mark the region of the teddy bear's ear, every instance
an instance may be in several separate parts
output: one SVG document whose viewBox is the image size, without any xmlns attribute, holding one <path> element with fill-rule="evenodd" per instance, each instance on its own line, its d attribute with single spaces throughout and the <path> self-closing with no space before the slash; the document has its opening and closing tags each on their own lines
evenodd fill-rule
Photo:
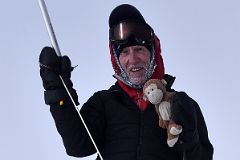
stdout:
<svg viewBox="0 0 240 160">
<path fill-rule="evenodd" d="M 164 85 L 165 87 L 167 84 L 167 82 L 163 79 L 161 79 L 161 81 Z"/>
</svg>

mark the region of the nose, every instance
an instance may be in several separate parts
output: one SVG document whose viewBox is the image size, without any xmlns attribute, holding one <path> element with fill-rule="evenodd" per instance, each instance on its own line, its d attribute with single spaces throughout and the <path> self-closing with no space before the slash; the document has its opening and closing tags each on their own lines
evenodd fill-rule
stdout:
<svg viewBox="0 0 240 160">
<path fill-rule="evenodd" d="M 130 48 L 128 58 L 129 63 L 134 64 L 139 62 L 139 58 L 137 53 L 136 52 L 133 48 Z"/>
</svg>

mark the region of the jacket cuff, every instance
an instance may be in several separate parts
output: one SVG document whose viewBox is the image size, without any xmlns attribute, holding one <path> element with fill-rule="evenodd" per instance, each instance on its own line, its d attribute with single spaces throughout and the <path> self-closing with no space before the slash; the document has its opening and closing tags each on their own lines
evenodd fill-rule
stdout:
<svg viewBox="0 0 240 160">
<path fill-rule="evenodd" d="M 64 100 L 70 99 L 70 98 L 66 90 L 65 89 L 65 88 L 61 89 L 51 90 L 44 91 L 44 94 L 45 104 L 49 105 L 58 103 L 59 101 Z M 72 97 L 76 104 L 77 105 L 79 104 L 78 100 L 78 96 L 75 89 L 71 88 L 68 88 L 69 91 Z"/>
</svg>

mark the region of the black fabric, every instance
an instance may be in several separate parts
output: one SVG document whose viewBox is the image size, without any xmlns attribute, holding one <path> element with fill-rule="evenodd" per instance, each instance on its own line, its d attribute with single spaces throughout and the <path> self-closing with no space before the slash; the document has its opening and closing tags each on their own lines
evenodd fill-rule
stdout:
<svg viewBox="0 0 240 160">
<path fill-rule="evenodd" d="M 174 97 L 172 104 L 172 118 L 177 124 L 181 124 L 183 127 L 183 132 L 180 136 L 179 140 L 177 144 L 174 145 L 175 149 L 180 151 L 185 152 L 185 160 L 205 160 L 212 159 L 213 153 L 213 147 L 210 142 L 208 136 L 207 128 L 202 114 L 199 106 L 196 101 L 189 97 L 186 93 L 182 92 L 177 92 L 175 96 Z"/>
<path fill-rule="evenodd" d="M 168 74 L 166 74 L 164 75 L 164 79 L 167 83 L 166 88 L 167 91 L 171 91 L 172 89 L 171 88 L 176 78 L 176 77 L 173 76 Z"/>
<path fill-rule="evenodd" d="M 140 22 L 146 23 L 143 17 L 139 11 L 133 6 L 128 4 L 124 4 L 117 6 L 111 13 L 109 17 L 109 26 L 110 28 L 115 25 L 121 21 L 126 20 L 136 20 Z"/>
<path fill-rule="evenodd" d="M 78 104 L 78 99 L 76 91 L 73 88 L 73 84 L 71 80 L 70 79 L 72 70 L 73 72 L 73 67 L 71 66 L 71 62 L 68 56 L 64 56 L 60 57 L 57 56 L 56 53 L 53 48 L 49 47 L 44 47 L 41 52 L 39 57 L 40 69 L 40 75 L 42 79 L 44 89 L 45 89 L 44 95 L 45 103 L 49 105 L 56 103 L 63 99 L 65 99 L 69 97 L 67 93 L 59 76 L 60 74 L 65 84 L 69 90 L 76 104 Z"/>
<path fill-rule="evenodd" d="M 153 105 L 151 105 L 142 113 L 136 105 L 135 105 L 124 91 L 116 84 L 109 89 L 97 92 L 83 105 L 80 112 L 86 123 L 102 155 L 104 160 L 183 160 L 183 153 L 186 154 L 185 158 L 190 157 L 202 156 L 206 160 L 212 160 L 212 146 L 207 137 L 207 129 L 203 117 L 197 104 L 194 103 L 192 107 L 196 107 L 197 120 L 199 137 L 194 145 L 186 151 L 185 149 L 179 150 L 167 147 L 167 139 L 166 130 L 159 127 L 158 124 L 158 116 Z M 70 102 L 67 101 L 61 108 L 58 104 L 51 105 L 51 112 L 56 124 L 58 131 L 62 137 L 66 150 L 67 154 L 77 157 L 82 157 L 90 155 L 96 152 L 89 138 L 77 113 Z M 196 160 L 189 158 L 185 160 Z"/>
<path fill-rule="evenodd" d="M 69 95 L 67 93 L 66 89 L 64 88 L 61 89 L 51 90 L 44 91 L 44 94 L 45 104 L 51 105 L 52 104 L 60 102 L 62 100 L 70 99 Z M 78 100 L 78 96 L 75 89 L 71 88 L 68 88 L 68 90 L 73 98 L 75 103 L 78 104 L 79 104 Z"/>
<path fill-rule="evenodd" d="M 53 48 L 49 47 L 44 47 L 41 52 L 39 57 L 40 69 L 40 75 L 42 79 L 43 83 L 43 86 L 45 90 L 52 90 L 60 88 L 64 88 L 63 87 L 60 77 L 59 79 L 59 75 L 61 75 L 67 87 L 71 88 L 73 85 L 70 79 L 72 70 L 73 70 L 73 67 L 71 67 L 71 62 L 68 56 L 64 56 L 60 57 L 57 56 L 56 53 Z"/>
<path fill-rule="evenodd" d="M 197 116 L 195 104 L 193 102 L 187 94 L 183 92 L 177 92 L 174 97 L 172 104 L 172 119 L 175 123 L 180 124 L 183 126 L 184 133 L 181 135 L 180 139 L 183 143 L 178 145 L 182 145 L 181 148 L 185 150 L 187 150 L 199 142 L 199 137 L 197 129 Z"/>
</svg>

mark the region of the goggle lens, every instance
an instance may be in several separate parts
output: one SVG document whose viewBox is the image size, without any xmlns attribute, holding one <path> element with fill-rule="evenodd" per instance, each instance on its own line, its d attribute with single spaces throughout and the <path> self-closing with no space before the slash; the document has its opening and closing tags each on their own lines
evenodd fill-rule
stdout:
<svg viewBox="0 0 240 160">
<path fill-rule="evenodd" d="M 119 44 L 124 43 L 131 37 L 135 37 L 133 38 L 141 43 L 147 43 L 152 41 L 153 39 L 153 32 L 152 28 L 148 25 L 144 23 L 141 23 L 133 21 L 123 21 L 118 24 L 112 27 L 109 31 L 109 37 L 112 42 L 119 43 Z"/>
</svg>

